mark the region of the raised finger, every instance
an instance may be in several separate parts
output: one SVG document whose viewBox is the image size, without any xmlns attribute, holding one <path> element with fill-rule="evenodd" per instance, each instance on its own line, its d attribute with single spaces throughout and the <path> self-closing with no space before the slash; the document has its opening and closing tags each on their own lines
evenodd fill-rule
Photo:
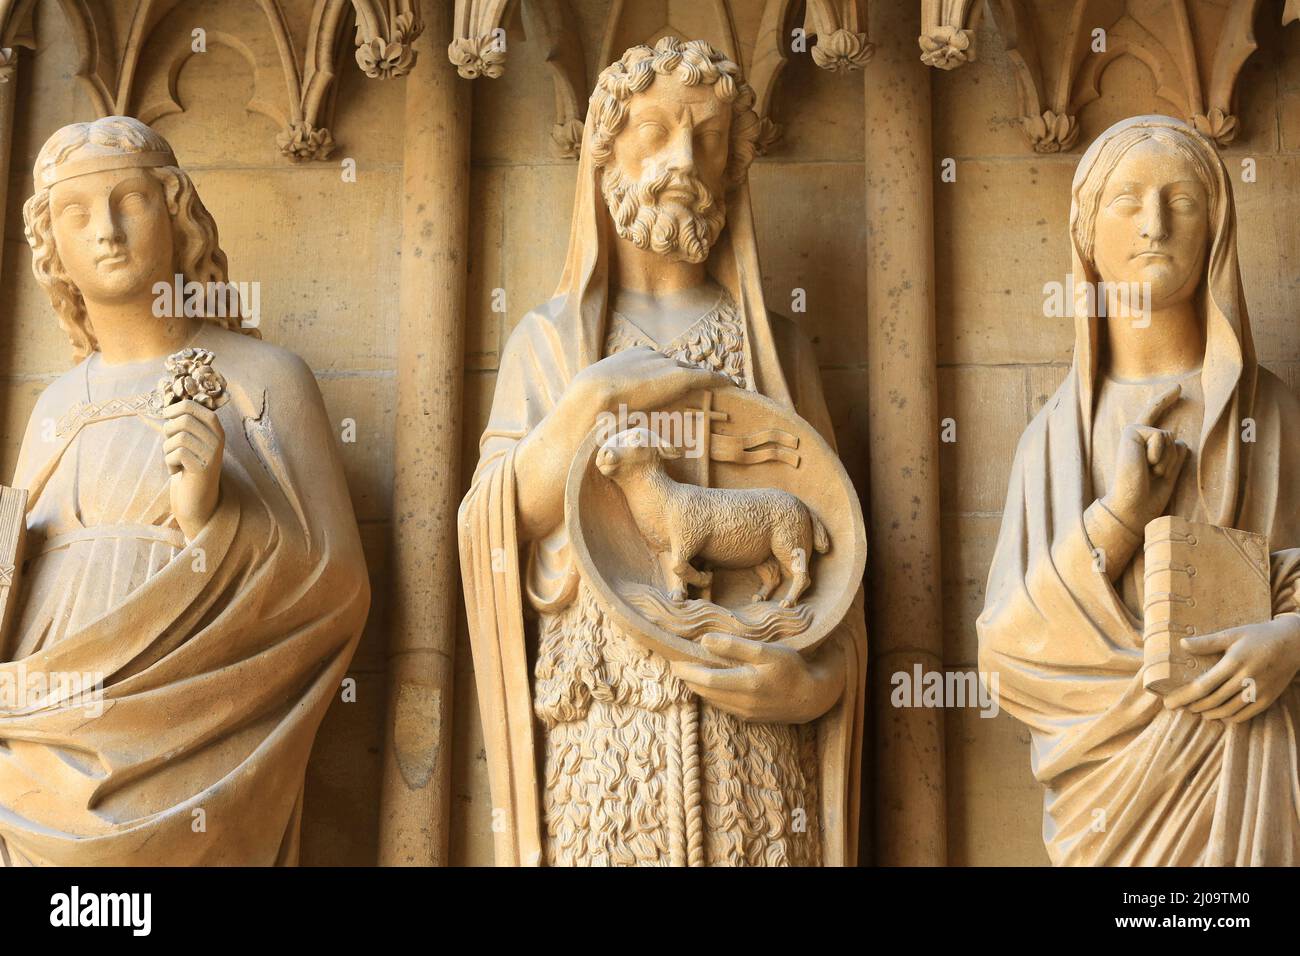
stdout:
<svg viewBox="0 0 1300 956">
<path fill-rule="evenodd" d="M 1139 417 L 1136 423 L 1140 425 L 1153 426 L 1179 399 L 1181 395 L 1181 385 L 1175 383 L 1160 393 Z"/>
</svg>

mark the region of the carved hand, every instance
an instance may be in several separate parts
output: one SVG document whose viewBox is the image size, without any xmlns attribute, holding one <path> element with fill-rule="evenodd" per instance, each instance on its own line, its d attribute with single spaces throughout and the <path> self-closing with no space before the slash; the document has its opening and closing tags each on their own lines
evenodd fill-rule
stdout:
<svg viewBox="0 0 1300 956">
<path fill-rule="evenodd" d="M 1182 639 L 1184 650 L 1199 654 L 1223 653 L 1223 658 L 1203 675 L 1165 698 L 1166 708 L 1185 707 L 1207 719 L 1220 719 L 1230 723 L 1245 721 L 1263 712 L 1285 691 L 1300 670 L 1300 613 L 1285 613 L 1267 622 L 1228 629 L 1216 633 Z"/>
<path fill-rule="evenodd" d="M 708 635 L 700 640 L 700 645 L 713 654 L 736 662 L 735 666 L 717 667 L 677 661 L 671 664 L 672 673 L 708 702 L 750 722 L 798 724 L 816 719 L 828 711 L 843 691 L 845 672 L 839 651 L 828 643 L 810 660 L 794 650 L 779 644 L 762 643 L 734 636 Z"/>
<path fill-rule="evenodd" d="M 225 436 L 216 412 L 206 408 L 193 401 L 185 400 L 168 406 L 163 410 L 165 441 L 163 449 L 170 476 L 171 509 L 187 541 L 193 541 L 215 512 L 219 497 L 221 469 Z"/>
<path fill-rule="evenodd" d="M 566 399 L 572 394 L 574 401 L 582 406 L 588 430 L 601 412 L 616 412 L 621 404 L 631 409 L 650 411 L 677 400 L 693 391 L 732 385 L 731 380 L 725 375 L 669 357 L 647 346 L 639 346 L 620 351 L 589 366 L 577 375 L 566 392 Z"/>
<path fill-rule="evenodd" d="M 651 411 L 668 404 L 695 390 L 732 385 L 728 376 L 672 359 L 646 346 L 622 350 L 587 367 L 572 380 L 554 409 L 521 441 L 516 452 L 515 471 L 519 501 L 520 529 L 527 539 L 546 533 L 563 519 L 563 487 L 568 470 L 579 446 L 603 412 L 617 414 L 620 404 L 631 410 Z"/>
<path fill-rule="evenodd" d="M 1188 446 L 1169 431 L 1155 427 L 1156 422 L 1178 401 L 1182 386 L 1175 384 L 1158 396 L 1135 423 L 1124 428 L 1117 451 L 1113 486 L 1103 499 L 1103 504 L 1134 533 L 1140 536 L 1148 522 L 1163 514 L 1188 454 Z"/>
</svg>

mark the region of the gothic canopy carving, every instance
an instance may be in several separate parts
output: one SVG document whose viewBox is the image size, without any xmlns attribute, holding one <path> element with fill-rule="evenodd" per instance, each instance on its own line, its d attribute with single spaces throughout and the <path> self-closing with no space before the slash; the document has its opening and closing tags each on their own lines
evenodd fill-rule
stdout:
<svg viewBox="0 0 1300 956">
<path fill-rule="evenodd" d="M 423 29 L 416 0 L 314 0 L 308 24 L 295 23 L 282 0 L 248 0 L 237 4 L 224 0 L 56 0 L 66 26 L 80 53 L 76 74 L 99 116 L 132 115 L 147 123 L 184 109 L 177 92 L 178 77 L 188 60 L 216 44 L 236 51 L 246 63 L 255 87 L 247 108 L 271 119 L 278 126 L 277 146 L 292 161 L 329 158 L 335 144 L 329 129 L 336 103 L 335 77 L 348 46 L 347 33 L 355 18 L 355 61 L 368 76 L 382 79 L 404 75 L 416 62 L 412 44 Z M 13 45 L 23 43 L 22 25 L 29 22 L 34 0 L 0 0 L 0 80 L 11 66 Z"/>
<path fill-rule="evenodd" d="M 845 72 L 861 69 L 875 51 L 865 32 L 866 16 L 864 4 L 858 0 L 806 0 L 802 28 L 805 42 L 815 40 L 809 51 L 816 66 L 831 72 Z M 756 109 L 763 125 L 761 145 L 765 152 L 781 138 L 782 130 L 773 117 L 773 106 L 782 73 L 789 60 L 799 4 L 792 0 L 766 0 L 747 73 L 748 78 L 757 95 Z"/>
<path fill-rule="evenodd" d="M 351 0 L 356 12 L 356 61 L 368 77 L 382 79 L 401 76 L 409 72 L 417 61 L 412 45 L 424 30 L 418 0 Z"/>
<path fill-rule="evenodd" d="M 601 69 L 634 43 L 652 43 L 666 34 L 705 39 L 741 64 L 758 97 L 756 108 L 763 124 L 762 149 L 770 148 L 782 133 L 770 114 L 780 78 L 792 52 L 809 53 L 817 66 L 834 73 L 859 69 L 874 52 L 865 32 L 865 0 L 766 0 L 749 36 L 737 37 L 737 27 L 754 19 L 737 16 L 729 0 L 613 0 L 606 18 L 598 64 Z M 581 43 L 567 0 L 456 0 L 454 35 L 447 51 L 463 78 L 500 78 L 507 63 L 506 29 L 516 15 L 521 15 L 526 36 L 540 45 L 555 88 L 556 116 L 551 135 L 559 155 L 577 158 L 589 86 Z"/>
<path fill-rule="evenodd" d="M 1236 83 L 1245 61 L 1257 47 L 1253 26 L 1261 0 L 1082 0 L 1049 4 L 1021 0 L 988 0 L 988 11 L 1003 38 L 1015 72 L 1024 131 L 1035 151 L 1047 153 L 1069 150 L 1077 143 L 1079 110 L 1099 96 L 1101 75 L 1118 58 L 1128 54 L 1143 63 L 1156 78 L 1156 96 L 1166 109 L 1186 119 L 1221 146 L 1233 142 L 1240 125 L 1235 113 Z M 922 0 L 921 59 L 928 65 L 948 71 L 975 59 L 974 29 L 985 6 L 977 0 Z M 1300 1 L 1288 0 L 1282 22 L 1300 18 Z"/>
<path fill-rule="evenodd" d="M 513 16 L 522 15 L 525 34 L 540 45 L 543 58 L 550 70 L 555 97 L 555 120 L 550 134 L 558 156 L 577 157 L 581 139 L 587 92 L 585 61 L 580 39 L 568 0 L 456 0 L 454 16 L 454 35 L 448 49 L 449 58 L 462 78 L 473 79 L 483 76 L 495 79 L 503 74 L 506 61 L 506 27 Z"/>
<path fill-rule="evenodd" d="M 31 12 L 36 0 L 0 0 L 0 83 L 8 83 L 13 74 L 17 47 L 35 48 L 31 25 Z"/>
</svg>

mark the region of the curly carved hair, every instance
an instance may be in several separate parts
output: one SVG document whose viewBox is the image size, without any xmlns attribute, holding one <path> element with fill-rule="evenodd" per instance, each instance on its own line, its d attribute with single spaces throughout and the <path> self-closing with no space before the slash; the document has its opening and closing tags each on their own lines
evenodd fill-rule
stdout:
<svg viewBox="0 0 1300 956">
<path fill-rule="evenodd" d="M 753 110 L 756 94 L 743 78 L 740 67 L 706 42 L 700 40 L 684 41 L 672 36 L 664 36 L 653 47 L 638 45 L 627 50 L 621 59 L 602 71 L 590 100 L 589 109 L 593 118 L 592 158 L 596 168 L 603 168 L 611 158 L 614 139 L 628 120 L 628 103 L 633 96 L 648 89 L 657 76 L 675 76 L 684 86 L 711 84 L 719 100 L 731 104 L 733 112 L 726 180 L 729 189 L 743 183 L 757 152 L 761 123 Z"/>
<path fill-rule="evenodd" d="M 40 150 L 34 169 L 36 191 L 23 206 L 26 239 L 33 250 L 33 273 L 50 298 L 61 325 L 73 345 L 75 361 L 81 361 L 99 346 L 80 291 L 67 273 L 56 248 L 50 213 L 50 187 L 43 185 L 60 164 L 77 158 L 77 153 L 86 146 L 107 147 L 128 154 L 157 151 L 175 155 L 166 140 L 141 121 L 126 116 L 109 116 L 90 122 L 67 125 L 53 134 Z M 227 258 L 220 247 L 217 226 L 200 199 L 190 176 L 178 166 L 170 165 L 147 169 L 162 185 L 174 233 L 174 272 L 183 275 L 186 282 L 228 282 Z M 232 309 L 229 316 L 203 316 L 207 321 L 260 338 L 257 330 L 240 326 L 239 309 Z"/>
</svg>

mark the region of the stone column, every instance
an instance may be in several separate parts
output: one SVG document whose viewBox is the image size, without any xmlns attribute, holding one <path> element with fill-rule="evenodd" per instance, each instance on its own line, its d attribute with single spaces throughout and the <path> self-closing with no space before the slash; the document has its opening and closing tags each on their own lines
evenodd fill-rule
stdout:
<svg viewBox="0 0 1300 956">
<path fill-rule="evenodd" d="M 9 63 L 0 73 L 5 78 L 0 84 L 0 223 L 6 222 L 13 129 L 15 116 L 16 90 L 19 80 L 17 73 L 18 48 L 13 48 L 9 55 Z M 4 243 L 0 240 L 0 268 L 2 268 L 4 249 Z"/>
<path fill-rule="evenodd" d="M 940 709 L 898 709 L 890 705 L 891 675 L 919 663 L 924 670 L 942 670 L 941 585 L 939 527 L 938 399 L 936 365 L 930 74 L 918 58 L 919 4 L 877 1 L 870 4 L 870 37 L 877 51 L 865 67 L 865 121 L 866 211 L 868 232 L 867 283 L 870 509 L 870 692 L 874 717 L 874 862 L 884 865 L 945 865 L 946 857 L 943 715 Z"/>
<path fill-rule="evenodd" d="M 6 80 L 0 83 L 0 224 L 7 222 L 9 182 L 16 100 L 16 89 L 18 85 L 17 64 L 19 52 L 15 47 L 12 51 Z M 0 340 L 10 342 L 16 333 L 17 323 L 11 303 L 0 306 Z M 14 373 L 12 349 L 5 348 L 6 354 L 0 354 L 0 376 Z M 0 422 L 5 421 L 12 398 L 6 389 L 0 391 Z M 3 269 L 5 245 L 2 225 L 0 225 L 0 271 Z M 0 470 L 0 483 L 11 477 Z"/>
<path fill-rule="evenodd" d="M 389 701 L 386 729 L 378 862 L 382 865 L 445 865 L 448 845 L 453 660 L 460 594 L 456 519 L 460 493 L 459 453 L 463 382 L 463 328 L 466 304 L 469 174 L 470 83 L 459 78 L 443 51 L 452 33 L 452 0 L 423 0 L 425 30 L 417 42 L 418 60 L 405 82 L 403 230 L 401 256 L 395 448 L 393 591 L 388 674 Z"/>
</svg>

